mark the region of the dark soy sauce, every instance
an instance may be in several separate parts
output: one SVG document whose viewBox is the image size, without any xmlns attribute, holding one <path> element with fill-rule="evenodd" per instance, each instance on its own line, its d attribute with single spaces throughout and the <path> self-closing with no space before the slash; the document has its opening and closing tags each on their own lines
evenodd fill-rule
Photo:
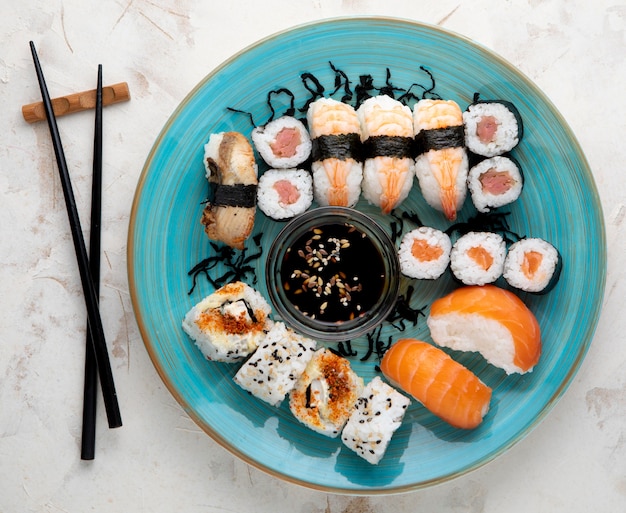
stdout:
<svg viewBox="0 0 626 513">
<path fill-rule="evenodd" d="M 331 223 L 314 228 L 306 232 L 287 250 L 281 266 L 281 281 L 288 299 L 303 315 L 325 322 L 339 323 L 351 320 L 364 314 L 378 302 L 385 284 L 385 268 L 381 254 L 369 237 L 353 225 L 345 223 Z"/>
</svg>

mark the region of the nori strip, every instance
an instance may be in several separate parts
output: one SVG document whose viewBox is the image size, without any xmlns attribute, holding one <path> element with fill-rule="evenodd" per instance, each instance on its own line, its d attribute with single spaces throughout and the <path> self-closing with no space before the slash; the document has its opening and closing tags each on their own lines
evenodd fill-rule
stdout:
<svg viewBox="0 0 626 513">
<path fill-rule="evenodd" d="M 374 85 L 373 78 L 371 75 L 361 75 L 359 78 L 359 84 L 355 86 L 356 99 L 356 103 L 355 108 L 359 109 L 358 108 L 364 101 L 373 96 L 370 92 L 376 89 Z"/>
<path fill-rule="evenodd" d="M 256 199 L 257 185 L 233 184 L 235 185 L 216 185 L 215 187 L 214 198 L 212 202 L 213 206 L 228 206 L 246 208 L 252 208 L 256 206 Z"/>
<path fill-rule="evenodd" d="M 232 247 L 225 245 L 221 246 L 213 242 L 209 243 L 215 255 L 207 257 L 194 266 L 187 274 L 192 277 L 192 286 L 187 294 L 191 295 L 197 284 L 198 275 L 204 275 L 212 286 L 217 289 L 231 281 L 241 281 L 246 279 L 249 274 L 252 274 L 252 284 L 256 284 L 258 278 L 254 267 L 250 264 L 262 255 L 261 239 L 263 234 L 259 233 L 252 238 L 253 241 L 257 248 L 257 252 L 250 255 L 247 254 L 247 247 L 237 253 Z M 220 263 L 227 269 L 224 273 L 213 278 L 209 272 L 215 268 Z"/>
<path fill-rule="evenodd" d="M 386 78 L 385 85 L 379 89 L 379 95 L 386 95 L 390 97 L 395 99 L 395 92 L 397 91 L 399 92 L 404 90 L 399 88 L 398 88 L 391 84 L 391 73 L 389 69 L 390 68 L 386 68 Z"/>
<path fill-rule="evenodd" d="M 362 161 L 362 146 L 359 134 L 355 133 L 348 134 L 326 135 L 320 136 L 312 140 L 312 147 L 311 156 L 313 161 L 321 161 L 330 158 L 336 158 L 340 160 L 344 160 L 351 158 L 358 161 Z"/>
<path fill-rule="evenodd" d="M 416 146 L 418 155 L 424 153 L 430 150 L 437 150 L 449 148 L 462 147 L 465 145 L 465 134 L 463 125 L 452 126 L 434 129 L 424 130 L 420 131 L 415 137 Z"/>
<path fill-rule="evenodd" d="M 311 94 L 311 96 L 299 110 L 302 112 L 307 112 L 310 104 L 319 99 L 324 97 L 324 93 L 325 89 L 318 80 L 312 73 L 306 72 L 301 75 L 301 79 L 304 86 Z"/>
<path fill-rule="evenodd" d="M 295 112 L 295 95 L 289 89 L 285 88 L 279 88 L 279 89 L 270 91 L 267 96 L 267 104 L 270 109 L 271 113 L 270 118 L 266 122 L 266 124 L 274 120 L 276 114 L 276 110 L 271 99 L 275 96 L 286 95 L 289 97 L 289 106 L 285 112 L 284 116 L 294 116 Z"/>
<path fill-rule="evenodd" d="M 343 87 L 344 94 L 341 99 L 342 102 L 347 103 L 352 99 L 353 93 L 350 88 L 350 82 L 349 78 L 346 73 L 339 69 L 334 66 L 332 62 L 328 61 L 331 68 L 335 73 L 335 88 L 331 94 L 331 96 L 336 93 Z"/>
<path fill-rule="evenodd" d="M 402 158 L 414 158 L 414 139 L 410 137 L 390 136 L 378 135 L 380 136 L 370 136 L 363 144 L 363 158 L 372 158 L 378 156 Z"/>
</svg>

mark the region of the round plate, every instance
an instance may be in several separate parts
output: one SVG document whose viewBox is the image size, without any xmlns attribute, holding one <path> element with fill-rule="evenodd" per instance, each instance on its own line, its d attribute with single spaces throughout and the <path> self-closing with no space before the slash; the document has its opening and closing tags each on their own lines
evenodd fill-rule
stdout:
<svg viewBox="0 0 626 513">
<path fill-rule="evenodd" d="M 606 262 L 604 226 L 596 188 L 583 153 L 563 118 L 536 86 L 503 59 L 471 41 L 434 27 L 397 19 L 353 18 L 329 20 L 300 26 L 263 40 L 239 53 L 208 75 L 180 104 L 157 139 L 140 178 L 132 208 L 128 245 L 128 268 L 132 302 L 145 345 L 164 383 L 190 416 L 219 443 L 249 463 L 279 478 L 324 491 L 365 494 L 404 491 L 439 483 L 481 466 L 515 444 L 548 413 L 571 381 L 589 347 L 597 323 L 604 289 Z M 286 400 L 280 408 L 273 408 L 247 394 L 231 381 L 238 366 L 206 361 L 180 327 L 184 314 L 214 288 L 201 275 L 192 294 L 189 269 L 214 252 L 199 221 L 208 190 L 203 164 L 203 147 L 211 133 L 237 129 L 249 137 L 252 127 L 248 113 L 259 126 L 271 117 L 267 93 L 287 87 L 294 95 L 296 110 L 304 105 L 319 82 L 326 96 L 336 90 L 335 78 L 346 76 L 352 93 L 363 77 L 372 77 L 372 94 L 388 85 L 420 94 L 432 87 L 429 71 L 434 79 L 434 93 L 466 108 L 477 91 L 482 99 L 505 99 L 516 104 L 525 123 L 525 137 L 513 153 L 525 172 L 525 188 L 519 200 L 503 212 L 512 233 L 545 238 L 559 249 L 563 258 L 563 272 L 556 288 L 544 296 L 520 295 L 539 319 L 544 345 L 542 359 L 531 374 L 507 376 L 474 354 L 452 354 L 494 389 L 491 409 L 480 428 L 469 431 L 452 429 L 413 401 L 383 460 L 374 467 L 343 446 L 340 440 L 318 435 L 293 419 Z M 431 302 L 456 286 L 448 275 L 432 283 L 405 280 L 403 292 L 415 288 L 409 304 L 417 311 L 416 322 L 383 326 L 380 343 L 407 336 L 431 340 L 424 320 Z M 451 227 L 441 214 L 426 205 L 416 186 L 399 210 L 416 213 L 423 224 L 443 228 Z M 377 356 L 366 358 L 368 339 L 352 340 L 352 366 L 367 382 L 376 374 Z M 260 234 L 261 248 L 281 227 L 258 211 L 254 234 Z M 254 286 L 265 295 L 264 255 L 250 262 L 258 279 Z M 376 217 L 390 229 L 402 225 L 393 217 L 384 218 L 362 200 L 357 207 Z M 290 104 L 284 92 L 271 98 L 279 116 Z M 458 217 L 462 222 L 476 214 L 469 199 Z M 246 251 L 249 256 L 259 249 L 249 238 Z M 342 99 L 344 80 L 333 97 Z M 413 228 L 410 220 L 404 220 L 403 231 Z"/>
</svg>

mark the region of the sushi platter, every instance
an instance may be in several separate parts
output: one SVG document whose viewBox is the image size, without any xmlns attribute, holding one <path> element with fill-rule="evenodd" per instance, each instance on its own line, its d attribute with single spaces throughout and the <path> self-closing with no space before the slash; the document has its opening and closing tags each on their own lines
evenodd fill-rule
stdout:
<svg viewBox="0 0 626 513">
<path fill-rule="evenodd" d="M 279 478 L 311 488 L 339 493 L 382 494 L 417 489 L 445 481 L 484 465 L 524 438 L 550 411 L 567 388 L 586 355 L 597 323 L 605 283 L 606 257 L 604 225 L 595 183 L 576 138 L 549 99 L 511 64 L 472 41 L 439 28 L 399 19 L 367 17 L 320 21 L 275 34 L 242 51 L 211 72 L 184 99 L 163 128 L 147 158 L 134 198 L 128 240 L 128 273 L 133 306 L 147 351 L 168 389 L 197 424 L 218 443 L 248 463 Z M 253 222 L 219 231 L 207 203 L 207 145 L 212 134 L 241 134 L 252 143 L 272 134 L 270 121 L 286 112 L 303 120 L 315 98 L 330 97 L 354 105 L 379 93 L 404 98 L 411 108 L 420 99 L 446 99 L 466 109 L 480 99 L 501 99 L 511 103 L 523 121 L 524 134 L 506 157 L 485 153 L 488 159 L 508 159 L 505 165 L 523 169 L 523 185 L 511 200 L 495 205 L 465 197 L 456 204 L 435 205 L 416 183 L 402 192 L 402 200 L 392 207 L 367 195 L 358 195 L 349 207 L 364 213 L 385 229 L 399 249 L 402 235 L 426 227 L 439 234 L 454 233 L 492 209 L 494 223 L 505 238 L 541 243 L 558 252 L 560 276 L 541 294 L 522 290 L 524 286 L 500 276 L 496 284 L 510 291 L 541 332 L 541 357 L 519 370 L 502 369 L 477 353 L 450 345 L 445 351 L 489 388 L 490 406 L 470 429 L 454 427 L 416 401 L 393 395 L 399 421 L 386 450 L 371 461 L 338 438 L 309 428 L 291 412 L 289 402 L 270 397 L 260 400 L 249 393 L 256 371 L 227 356 L 209 361 L 190 337 L 197 337 L 190 311 L 227 282 L 244 282 L 260 296 L 260 305 L 269 297 L 266 276 L 266 255 L 292 213 L 273 213 L 272 198 L 259 196 Z M 381 367 L 384 350 L 401 338 L 434 342 L 427 322 L 433 303 L 459 289 L 463 274 L 441 269 L 434 276 L 406 273 L 400 278 L 398 315 L 366 334 L 344 341 L 317 341 L 317 345 L 343 354 L 367 391 L 388 389 Z M 255 176 L 245 175 L 237 191 L 250 215 L 249 191 Z M 262 160 L 256 153 L 260 177 L 269 184 L 280 181 Z M 304 209 L 323 205 L 326 200 L 316 192 Z M 365 413 L 359 410 L 348 424 L 352 434 Z M 201 262 L 212 262 L 200 272 L 190 273 Z M 217 356 L 220 351 L 212 346 L 206 350 Z M 501 236 L 495 246 L 505 246 Z"/>
</svg>

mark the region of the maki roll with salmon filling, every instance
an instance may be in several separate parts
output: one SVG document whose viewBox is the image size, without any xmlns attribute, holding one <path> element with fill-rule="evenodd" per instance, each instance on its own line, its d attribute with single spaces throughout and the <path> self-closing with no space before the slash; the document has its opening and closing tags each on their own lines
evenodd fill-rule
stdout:
<svg viewBox="0 0 626 513">
<path fill-rule="evenodd" d="M 468 186 L 473 204 L 479 212 L 485 213 L 491 210 L 511 203 L 518 199 L 522 191 L 523 185 L 523 175 L 519 166 L 513 158 L 502 156 L 485 159 L 470 169 L 468 177 Z"/>
<path fill-rule="evenodd" d="M 503 275 L 508 284 L 514 288 L 528 292 L 542 294 L 549 292 L 556 284 L 560 276 L 562 265 L 562 260 L 559 252 L 551 243 L 539 238 L 526 238 L 515 243 L 510 246 L 504 265 Z"/>
<path fill-rule="evenodd" d="M 444 273 L 449 264 L 452 244 L 449 236 L 445 233 L 434 228 L 426 227 L 420 227 L 404 234 L 398 253 L 402 274 L 410 278 L 423 279 L 437 279 Z"/>
<path fill-rule="evenodd" d="M 255 128 L 251 133 L 251 137 L 256 149 L 262 158 L 270 167 L 283 169 L 294 168 L 306 161 L 310 155 L 312 146 L 309 134 L 304 124 L 299 120 L 290 116 L 283 116 L 268 123 L 264 126 Z"/>
<path fill-rule="evenodd" d="M 523 125 L 521 116 L 515 106 L 510 102 L 499 100 L 482 100 L 472 103 L 463 114 L 463 121 L 465 128 L 465 144 L 470 152 L 486 157 L 493 157 L 508 152 L 518 145 L 523 135 Z"/>
<path fill-rule="evenodd" d="M 414 108 L 414 131 L 418 154 L 415 167 L 416 174 L 423 197 L 430 206 L 444 213 L 448 220 L 454 221 L 464 202 L 467 192 L 468 158 L 464 143 L 463 116 L 458 104 L 451 100 L 439 100 L 425 99 L 417 102 Z"/>
<path fill-rule="evenodd" d="M 466 285 L 483 285 L 494 282 L 501 277 L 504 267 L 504 262 L 506 255 L 506 244 L 502 236 L 496 233 L 482 232 L 469 232 L 458 239 L 453 245 L 450 256 L 450 266 L 455 278 Z"/>
<path fill-rule="evenodd" d="M 353 207 L 360 197 L 363 174 L 361 151 L 361 130 L 357 113 L 351 105 L 329 98 L 321 98 L 311 103 L 307 112 L 307 121 L 312 142 L 312 168 L 314 187 L 314 198 L 320 206 L 334 206 Z"/>
<path fill-rule="evenodd" d="M 257 194 L 257 205 L 264 214 L 276 220 L 289 219 L 304 212 L 311 206 L 313 199 L 313 190 L 312 177 L 308 171 L 300 169 L 271 169 L 264 172 L 259 179 Z"/>
<path fill-rule="evenodd" d="M 363 196 L 372 204 L 380 207 L 384 214 L 388 214 L 407 198 L 412 188 L 414 172 L 413 147 L 413 118 L 409 107 L 386 95 L 369 98 L 361 104 L 357 112 L 361 125 L 364 154 L 363 183 L 362 181 Z"/>
</svg>

